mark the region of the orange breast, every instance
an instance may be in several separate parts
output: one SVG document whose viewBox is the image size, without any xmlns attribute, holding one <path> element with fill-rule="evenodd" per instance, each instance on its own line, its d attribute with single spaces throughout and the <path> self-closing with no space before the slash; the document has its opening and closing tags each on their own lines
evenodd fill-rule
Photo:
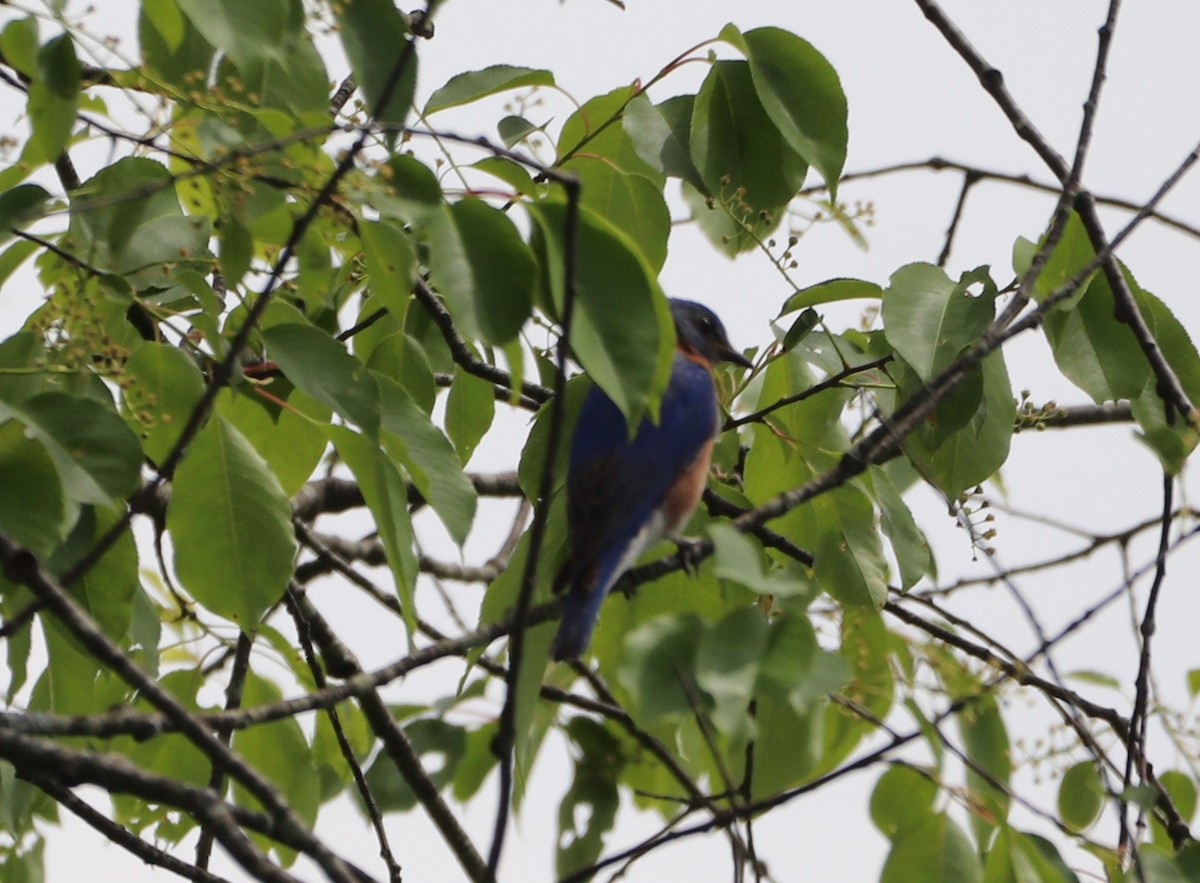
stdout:
<svg viewBox="0 0 1200 883">
<path fill-rule="evenodd" d="M 685 524 L 699 503 L 706 485 L 711 459 L 714 441 L 710 439 L 704 445 L 693 463 L 683 470 L 664 498 L 663 509 L 665 516 L 665 534 L 676 534 Z"/>
</svg>

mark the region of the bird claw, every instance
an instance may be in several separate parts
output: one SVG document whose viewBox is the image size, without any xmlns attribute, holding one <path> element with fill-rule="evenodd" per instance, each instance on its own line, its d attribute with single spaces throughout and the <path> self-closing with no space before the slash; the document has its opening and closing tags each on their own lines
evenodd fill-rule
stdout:
<svg viewBox="0 0 1200 883">
<path fill-rule="evenodd" d="M 672 542 L 676 545 L 681 567 L 689 576 L 694 578 L 698 573 L 698 567 L 704 542 L 702 538 L 677 536 L 672 538 Z"/>
</svg>

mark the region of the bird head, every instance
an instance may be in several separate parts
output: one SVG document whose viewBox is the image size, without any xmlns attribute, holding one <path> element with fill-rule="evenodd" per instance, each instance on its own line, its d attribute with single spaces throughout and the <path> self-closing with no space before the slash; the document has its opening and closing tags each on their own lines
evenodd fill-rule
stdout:
<svg viewBox="0 0 1200 883">
<path fill-rule="evenodd" d="M 709 367 L 720 361 L 727 361 L 748 368 L 753 364 L 744 356 L 732 347 L 722 324 L 716 315 L 709 309 L 701 304 L 686 300 L 672 299 L 669 302 L 676 329 L 678 347 L 684 355 L 696 361 L 701 361 Z"/>
</svg>

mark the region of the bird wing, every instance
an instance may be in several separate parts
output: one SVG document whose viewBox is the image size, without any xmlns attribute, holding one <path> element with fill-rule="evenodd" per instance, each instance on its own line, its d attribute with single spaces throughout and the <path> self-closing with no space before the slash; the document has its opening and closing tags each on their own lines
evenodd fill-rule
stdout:
<svg viewBox="0 0 1200 883">
<path fill-rule="evenodd" d="M 568 515 L 571 556 L 558 582 L 574 582 L 591 568 L 600 556 L 616 547 L 624 547 L 645 526 L 683 470 L 692 464 L 715 433 L 718 425 L 717 403 L 711 375 L 701 366 L 676 354 L 668 387 L 662 401 L 658 425 L 644 418 L 634 439 L 629 441 L 624 418 L 614 403 L 596 386 L 586 397 L 573 435 L 568 476 Z"/>
</svg>

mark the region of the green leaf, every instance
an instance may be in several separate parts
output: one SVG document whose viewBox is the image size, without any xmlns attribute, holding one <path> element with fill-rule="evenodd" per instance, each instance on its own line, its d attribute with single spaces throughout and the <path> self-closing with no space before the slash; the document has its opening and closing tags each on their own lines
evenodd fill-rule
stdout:
<svg viewBox="0 0 1200 883">
<path fill-rule="evenodd" d="M 320 801 L 319 779 L 315 759 L 302 730 L 295 719 L 286 718 L 261 725 L 238 730 L 233 735 L 231 747 L 260 773 L 280 790 L 289 807 L 309 826 L 315 821 Z M 283 698 L 278 687 L 249 671 L 243 690 L 243 707 L 248 708 L 277 702 Z M 261 805 L 239 782 L 234 783 L 235 803 L 259 810 Z"/>
<path fill-rule="evenodd" d="M 785 30 L 773 27 L 764 27 L 741 33 L 731 24 L 722 29 L 720 38 L 740 49 L 748 58 L 756 92 L 767 114 L 786 140 L 789 146 L 820 172 L 834 199 L 847 151 L 847 101 L 836 72 L 825 57 L 803 39 Z"/>
<path fill-rule="evenodd" d="M 193 269 L 203 262 L 205 270 L 212 258 L 208 250 L 209 222 L 205 218 L 183 215 L 170 172 L 160 163 L 141 157 L 125 157 L 103 169 L 85 183 L 72 201 L 70 226 L 61 243 L 63 247 L 85 253 L 93 266 L 126 276 L 135 289 L 151 287 L 174 287 L 173 268 Z"/>
<path fill-rule="evenodd" d="M 1068 217 L 1059 240 L 1047 259 L 1031 293 L 1035 300 L 1042 301 L 1054 291 L 1076 276 L 1095 257 L 1095 251 L 1081 220 L 1073 211 Z M 1020 237 L 1014 246 L 1013 270 L 1022 277 L 1028 273 L 1038 246 L 1045 241 L 1044 235 L 1037 245 Z M 1061 306 L 1068 307 L 1077 300 L 1078 295 L 1065 300 Z M 1089 280 L 1085 278 L 1079 288 L 1079 292 L 1087 290 Z"/>
<path fill-rule="evenodd" d="M 377 376 L 383 403 L 383 428 L 400 442 L 399 446 L 388 446 L 395 458 L 403 462 L 415 486 L 438 514 L 453 539 L 460 545 L 465 542 L 475 515 L 477 496 L 473 485 L 463 472 L 461 464 L 450 441 L 429 419 L 400 385 L 386 376 Z"/>
<path fill-rule="evenodd" d="M 532 86 L 553 86 L 555 82 L 552 71 L 499 64 L 481 70 L 462 73 L 453 77 L 442 87 L 434 91 L 425 106 L 423 113 L 427 115 L 444 109 L 469 103 L 500 92 Z"/>
<path fill-rule="evenodd" d="M 262 613 L 281 598 L 291 575 L 295 546 L 288 500 L 272 471 L 248 441 L 227 421 L 217 414 L 194 439 L 175 476 L 167 520 L 175 551 L 175 570 L 181 582 L 201 605 L 217 614 L 237 621 L 245 632 L 252 631 Z"/>
<path fill-rule="evenodd" d="M 982 295 L 974 296 L 966 289 L 985 268 L 966 274 L 956 285 L 941 268 L 931 264 L 915 263 L 896 270 L 883 294 L 882 316 L 888 341 L 926 383 L 954 360 L 964 348 L 975 341 L 994 317 L 995 287 L 987 284 Z"/>
<path fill-rule="evenodd" d="M 413 604 L 413 595 L 418 569 L 407 499 L 407 489 L 398 468 L 377 446 L 363 436 L 342 427 L 329 427 L 330 437 L 339 454 L 354 474 L 373 517 L 392 572 L 405 621 L 411 635 L 416 629 L 416 614 Z"/>
<path fill-rule="evenodd" d="M 514 339 L 530 315 L 537 267 L 532 253 L 507 215 L 476 198 L 465 198 L 437 216 L 429 228 L 431 280 L 444 295 L 451 310 L 467 335 L 482 338 L 492 345 L 502 345 Z"/>
<path fill-rule="evenodd" d="M 704 622 L 695 614 L 680 614 L 655 618 L 626 636 L 617 679 L 629 693 L 640 721 L 649 724 L 666 719 L 675 719 L 691 716 L 693 707 L 682 678 L 695 678 L 694 665 L 697 651 L 706 630 Z"/>
<path fill-rule="evenodd" d="M 267 462 L 288 497 L 293 497 L 311 477 L 327 447 L 328 440 L 324 427 L 329 421 L 330 410 L 294 388 L 286 397 L 286 405 L 281 407 L 259 397 L 252 390 L 245 394 L 224 391 L 218 396 L 216 410 L 240 431 Z"/>
<path fill-rule="evenodd" d="M 460 366 L 456 366 L 446 404 L 445 420 L 446 432 L 454 444 L 460 460 L 464 465 L 469 462 L 476 447 L 491 426 L 495 411 L 495 388 L 491 383 L 465 371 Z"/>
<path fill-rule="evenodd" d="M 630 237 L 655 273 L 661 270 L 667 254 L 667 243 L 671 228 L 671 219 L 659 185 L 645 177 L 621 171 L 603 158 L 583 154 L 571 159 L 563 168 L 578 175 L 581 187 L 581 204 L 605 219 Z"/>
<path fill-rule="evenodd" d="M 916 466 L 945 493 L 952 497 L 991 478 L 1008 458 L 1016 407 L 1002 352 L 997 351 L 984 358 L 975 381 L 971 376 L 959 389 L 974 396 L 960 419 L 945 420 L 943 407 L 939 407 L 931 424 L 909 436 L 904 448 Z M 955 392 L 941 404 L 952 407 Z M 969 385 L 972 381 L 982 385 L 978 393 Z"/>
<path fill-rule="evenodd" d="M 132 532 L 124 531 L 108 550 L 69 586 L 69 592 L 115 642 L 124 643 L 132 619 L 134 595 L 139 591 L 138 554 Z M 118 514 L 112 509 L 85 507 L 63 546 L 48 563 L 53 572 L 62 573 L 74 566 L 80 558 L 90 550 L 97 539 L 106 534 L 117 522 Z"/>
<path fill-rule="evenodd" d="M 28 113 L 32 129 L 31 145 L 40 161 L 48 163 L 55 161 L 66 148 L 73 130 L 78 109 L 78 97 L 65 98 L 55 94 L 45 82 L 35 80 L 28 88 Z"/>
<path fill-rule="evenodd" d="M 277 363 L 289 380 L 314 399 L 360 427 L 367 435 L 377 435 L 380 424 L 380 393 L 375 379 L 364 364 L 348 353 L 344 346 L 319 329 L 298 323 L 288 323 L 274 326 L 263 331 L 269 357 Z"/>
<path fill-rule="evenodd" d="M 187 92 L 204 82 L 210 69 L 215 50 L 191 21 L 183 15 L 177 0 L 142 0 L 138 22 L 138 34 L 143 61 L 148 70 L 176 89 Z"/>
<path fill-rule="evenodd" d="M 1159 298 L 1137 286 L 1131 281 L 1139 309 L 1153 333 L 1157 343 L 1193 403 L 1200 400 L 1200 355 L 1186 328 Z M 1177 475 L 1199 440 L 1195 429 L 1185 421 L 1177 421 L 1172 425 L 1166 423 L 1163 403 L 1158 394 L 1156 381 L 1152 374 L 1147 377 L 1146 386 L 1131 403 L 1133 414 L 1143 431 L 1145 440 L 1153 448 L 1167 470 Z"/>
<path fill-rule="evenodd" d="M 391 316 L 402 321 L 406 313 L 416 275 L 416 256 L 412 241 L 405 233 L 388 222 L 362 220 L 357 224 L 369 276 L 371 297 L 376 301 L 373 305 L 386 308 Z"/>
<path fill-rule="evenodd" d="M 348 0 L 334 6 L 341 39 L 356 80 L 362 89 L 368 110 L 380 121 L 396 125 L 402 125 L 410 110 L 417 77 L 417 59 L 405 19 L 390 0 Z M 404 70 L 396 71 L 401 63 Z"/>
<path fill-rule="evenodd" d="M 436 769 L 430 776 L 433 784 L 440 790 L 452 782 L 456 771 L 466 751 L 466 735 L 463 729 L 440 720 L 431 718 L 421 718 L 406 725 L 404 729 L 414 749 L 427 768 Z M 407 811 L 416 807 L 417 798 L 386 752 L 380 752 L 366 773 L 367 783 L 380 809 L 384 812 Z M 437 758 L 432 763 L 429 759 L 431 755 Z"/>
<path fill-rule="evenodd" d="M 11 420 L 0 424 L 0 486 L 5 490 L 0 496 L 0 532 L 40 557 L 48 555 L 62 537 L 66 527 L 66 501 L 55 464 L 44 446 L 27 437 L 20 421 Z"/>
<path fill-rule="evenodd" d="M 664 176 L 682 179 L 700 191 L 707 193 L 706 187 L 690 155 L 690 132 L 695 96 L 689 95 L 676 96 L 654 106 L 643 93 L 632 100 L 626 109 L 622 123 L 639 157 Z"/>
<path fill-rule="evenodd" d="M 919 824 L 933 814 L 933 808 L 939 789 L 935 779 L 919 770 L 905 764 L 897 763 L 890 766 L 877 782 L 870 799 L 869 810 L 872 821 L 885 836 L 893 838 L 900 829 Z"/>
<path fill-rule="evenodd" d="M 302 27 L 302 11 L 298 0 L 257 0 L 253 3 L 243 3 L 236 0 L 176 0 L 180 9 L 209 43 L 226 53 L 239 69 L 249 69 L 266 60 L 279 58 L 281 47 L 287 38 Z M 154 21 L 162 21 L 164 16 L 160 15 Z"/>
<path fill-rule="evenodd" d="M 806 592 L 806 587 L 782 571 L 766 572 L 761 547 L 740 531 L 726 523 L 716 523 L 708 528 L 715 547 L 715 573 L 720 578 L 734 582 L 762 595 L 769 595 L 777 597 L 791 597 Z"/>
<path fill-rule="evenodd" d="M 509 115 L 502 118 L 497 124 L 497 132 L 503 144 L 510 149 L 535 133 L 544 131 L 545 126 L 538 126 L 521 117 L 513 115 Z"/>
<path fill-rule="evenodd" d="M 0 34 L 0 48 L 7 64 L 31 80 L 38 78 L 38 49 L 40 45 L 37 17 L 30 15 L 24 18 L 15 19 L 7 23 Z"/>
<path fill-rule="evenodd" d="M 877 283 L 851 278 L 835 278 L 801 289 L 787 299 L 779 313 L 780 316 L 802 309 L 824 304 L 854 299 L 881 299 L 885 292 Z"/>
<path fill-rule="evenodd" d="M 154 462 L 161 463 L 175 444 L 187 422 L 193 409 L 203 396 L 204 382 L 197 364 L 180 348 L 157 342 L 149 342 L 134 351 L 124 365 L 127 383 L 123 385 L 122 412 L 132 429 L 141 437 L 143 450 Z"/>
<path fill-rule="evenodd" d="M 1079 883 L 1078 878 L 1062 860 L 1053 844 L 1043 838 L 1002 826 L 987 856 L 984 883 Z"/>
<path fill-rule="evenodd" d="M 966 774 L 969 798 L 972 809 L 970 820 L 978 842 L 982 844 L 987 842 L 993 828 L 1004 823 L 1007 819 L 1011 799 L 1007 790 L 1012 772 L 1010 745 L 1004 722 L 994 697 L 986 695 L 979 698 L 958 714 L 957 719 L 968 758 L 985 773 L 987 777 L 969 767 Z M 997 782 L 1000 787 L 994 786 L 991 781 Z"/>
<path fill-rule="evenodd" d="M 1057 800 L 1059 814 L 1064 823 L 1075 831 L 1084 832 L 1097 820 L 1103 807 L 1104 797 L 1104 789 L 1093 761 L 1082 761 L 1067 769 L 1060 782 Z"/>
<path fill-rule="evenodd" d="M 142 453 L 136 437 L 112 409 L 92 399 L 61 392 L 47 392 L 12 406 L 0 405 L 0 419 L 14 414 L 44 446 L 57 467 L 68 496 L 81 503 L 107 504 L 130 495 L 138 486 Z"/>
<path fill-rule="evenodd" d="M 983 883 L 983 871 L 979 858 L 965 833 L 946 814 L 935 814 L 914 825 L 901 828 L 893 839 L 893 845 L 880 878 L 880 883 Z"/>
<path fill-rule="evenodd" d="M 620 802 L 618 787 L 619 777 L 625 762 L 619 741 L 595 721 L 582 717 L 573 717 L 567 725 L 567 731 L 580 753 L 574 758 L 574 773 L 571 784 L 558 808 L 558 850 L 556 860 L 556 874 L 561 878 L 594 863 L 602 852 L 604 835 L 612 829 Z"/>
<path fill-rule="evenodd" d="M 97 701 L 96 680 L 100 665 L 90 654 L 83 650 L 73 636 L 54 617 L 47 617 L 43 622 L 43 635 L 46 643 L 47 665 L 34 688 L 30 703 L 31 710 L 45 710 L 60 714 L 75 715 L 94 713 L 101 710 Z"/>
<path fill-rule="evenodd" d="M 633 142 L 620 123 L 626 107 L 639 93 L 640 89 L 633 85 L 619 87 L 608 93 L 591 98 L 566 120 L 560 133 L 557 146 L 557 161 L 561 166 L 574 156 L 585 154 L 603 158 L 621 171 L 653 179 L 660 177 L 654 167 L 641 158 Z"/>
<path fill-rule="evenodd" d="M 726 214 L 734 224 L 734 237 L 729 244 L 729 253 L 734 254 L 755 247 L 757 238 L 761 238 L 778 224 L 782 216 L 781 210 L 796 194 L 803 182 L 807 167 L 806 162 L 782 137 L 760 102 L 755 90 L 749 63 L 737 61 L 719 61 L 714 63 L 695 100 L 689 139 L 691 157 L 708 194 L 714 199 L 712 211 L 718 216 Z"/>
<path fill-rule="evenodd" d="M 767 647 L 763 653 L 756 690 L 761 696 L 769 693 L 783 696 L 798 715 L 804 715 L 823 705 L 828 694 L 844 688 L 850 679 L 850 670 L 841 658 L 820 648 L 813 628 L 805 614 L 785 612 L 772 618 Z"/>
<path fill-rule="evenodd" d="M 11 237 L 13 229 L 21 227 L 29 221 L 41 216 L 45 204 L 49 199 L 49 193 L 43 188 L 35 184 L 20 184 L 0 194 L 0 242 L 6 241 Z"/>
<path fill-rule="evenodd" d="M 821 587 L 843 605 L 882 607 L 887 597 L 887 569 L 878 535 L 874 525 L 874 509 L 866 495 L 852 484 L 821 495 L 810 504 L 821 526 L 818 542 L 814 551 L 814 572 Z"/>
<path fill-rule="evenodd" d="M 578 227 L 576 280 L 578 293 L 571 333 L 572 351 L 594 381 L 612 399 L 633 427 L 648 409 L 657 414 L 657 404 L 666 387 L 675 348 L 674 324 L 653 272 L 637 248 L 624 233 L 581 206 Z M 561 308 L 564 204 L 547 202 L 528 206 L 540 233 L 543 269 L 556 312 Z"/>
<path fill-rule="evenodd" d="M 750 720 L 747 713 L 759 675 L 760 664 L 768 637 L 768 622 L 762 611 L 756 605 L 736 609 L 702 635 L 696 652 L 695 683 L 711 696 L 715 706 L 711 715 L 712 722 L 719 731 L 731 737 L 744 737 L 750 735 Z"/>
<path fill-rule="evenodd" d="M 513 187 L 517 193 L 533 197 L 538 191 L 538 186 L 533 180 L 526 168 L 518 163 L 503 157 L 491 156 L 473 163 L 471 167 L 487 173 L 503 181 Z"/>
<path fill-rule="evenodd" d="M 881 526 L 891 545 L 899 567 L 902 590 L 907 591 L 933 569 L 933 557 L 925 537 L 887 472 L 880 467 L 870 467 L 870 479 L 881 515 Z"/>
<path fill-rule="evenodd" d="M 1044 323 L 1044 329 L 1057 365 L 1066 377 L 1098 403 L 1135 398 L 1145 386 L 1150 373 L 1149 366 L 1131 330 L 1114 317 L 1115 300 L 1104 274 L 1097 274 L 1072 309 L 1058 308 L 1049 312 Z"/>
</svg>

